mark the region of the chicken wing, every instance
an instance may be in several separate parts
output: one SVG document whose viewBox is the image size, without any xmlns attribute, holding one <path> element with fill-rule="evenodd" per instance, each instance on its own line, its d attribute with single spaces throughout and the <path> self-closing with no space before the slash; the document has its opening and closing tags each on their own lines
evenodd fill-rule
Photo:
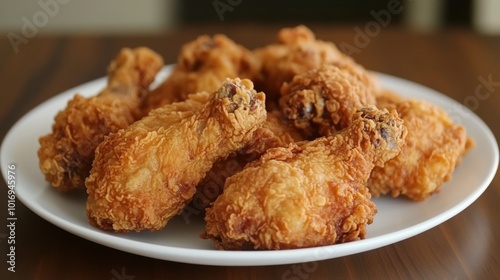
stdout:
<svg viewBox="0 0 500 280">
<path fill-rule="evenodd" d="M 197 39 L 184 45 L 178 57 L 178 61 L 169 77 L 165 80 L 146 97 L 144 107 L 145 112 L 165 104 L 185 100 L 188 94 L 190 94 L 202 91 L 213 92 L 224 82 L 226 78 L 251 78 L 257 67 L 257 61 L 252 52 L 223 35 L 219 34 L 212 37 L 206 35 L 198 37 Z"/>
<path fill-rule="evenodd" d="M 39 139 L 40 146 L 38 150 L 39 166 L 46 179 L 55 188 L 62 191 L 84 188 L 84 180 L 88 176 L 94 156 L 94 150 L 107 134 L 126 127 L 142 116 L 140 104 L 151 83 L 163 64 L 162 58 L 154 52 L 146 48 L 126 49 L 121 50 L 108 69 L 108 85 L 96 96 L 86 98 L 77 94 L 68 103 L 66 108 L 57 114 L 50 134 L 44 136 Z"/>
<path fill-rule="evenodd" d="M 102 229 L 122 232 L 148 230 L 158 230 L 164 227 L 170 218 L 179 213 L 194 195 L 197 185 L 216 161 L 227 156 L 247 144 L 253 137 L 254 132 L 266 119 L 265 94 L 255 92 L 251 81 L 236 79 L 225 82 L 198 111 L 193 113 L 188 111 L 178 113 L 165 109 L 166 114 L 178 115 L 179 121 L 172 124 L 170 116 L 165 127 L 164 117 L 155 110 L 148 116 L 126 128 L 110 135 L 98 146 L 90 175 L 86 181 L 88 195 L 87 206 L 87 213 L 90 223 Z"/>
<path fill-rule="evenodd" d="M 421 201 L 440 190 L 443 183 L 451 179 L 453 171 L 463 156 L 473 145 L 473 140 L 468 137 L 464 127 L 454 123 L 444 110 L 424 100 L 406 100 L 399 98 L 394 93 L 381 100 L 380 104 L 388 108 L 395 108 L 403 120 L 408 130 L 408 136 L 400 154 L 386 163 L 384 167 L 375 167 L 367 183 L 372 195 L 390 194 L 394 197 L 402 195 L 416 201 Z"/>
<path fill-rule="evenodd" d="M 365 237 L 367 224 L 371 223 L 376 212 L 376 208 L 365 185 L 374 166 L 380 166 L 398 154 L 404 141 L 406 130 L 395 111 L 379 110 L 374 107 L 365 107 L 357 112 L 351 125 L 336 135 L 318 138 L 312 141 L 296 143 L 284 148 L 270 149 L 257 161 L 251 163 L 240 172 L 227 179 L 223 194 L 207 209 L 206 220 L 206 231 L 201 237 L 213 239 L 219 249 L 237 250 L 242 249 L 282 249 L 318 246 L 351 241 Z"/>
<path fill-rule="evenodd" d="M 281 88 L 281 92 L 280 107 L 284 115 L 288 119 L 298 128 L 304 131 L 307 135 L 314 136 L 327 136 L 347 127 L 351 122 L 354 114 L 359 107 L 376 103 L 374 92 L 376 91 L 375 81 L 363 70 L 351 64 L 345 64 L 339 66 L 327 65 L 298 74 L 289 82 L 285 82 Z"/>
</svg>

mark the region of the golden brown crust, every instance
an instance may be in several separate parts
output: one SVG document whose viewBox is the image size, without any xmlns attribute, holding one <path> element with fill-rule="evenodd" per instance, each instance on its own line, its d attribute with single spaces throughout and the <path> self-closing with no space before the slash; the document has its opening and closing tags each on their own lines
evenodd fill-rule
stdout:
<svg viewBox="0 0 500 280">
<path fill-rule="evenodd" d="M 110 135 L 98 146 L 90 175 L 86 181 L 88 195 L 87 206 L 87 213 L 90 223 L 103 229 L 124 232 L 132 230 L 158 230 L 164 227 L 170 218 L 179 213 L 194 195 L 197 185 L 216 161 L 227 156 L 247 144 L 253 137 L 253 133 L 265 121 L 266 115 L 264 94 L 254 92 L 252 83 L 248 80 L 235 79 L 226 81 L 198 111 L 191 112 L 187 111 L 181 112 L 164 108 L 159 108 L 153 111 L 146 117 L 128 127 Z M 181 104 L 167 105 L 167 107 L 181 108 Z M 193 106 L 188 104 L 185 108 Z"/>
<path fill-rule="evenodd" d="M 352 125 L 345 130 L 333 136 L 292 144 L 287 147 L 270 149 L 257 161 L 252 162 L 242 171 L 227 179 L 224 192 L 207 211 L 206 218 L 207 226 L 203 237 L 212 239 L 220 249 L 236 250 L 247 249 L 278 249 L 299 248 L 326 245 L 356 240 L 365 237 L 367 225 L 371 223 L 376 212 L 375 206 L 365 185 L 372 169 L 376 165 L 380 165 L 397 154 L 403 142 L 406 130 L 395 112 L 380 111 L 373 107 L 361 109 L 356 115 Z"/>
<path fill-rule="evenodd" d="M 377 90 L 375 79 L 365 70 L 352 64 L 344 64 L 339 66 L 331 65 L 323 65 L 322 67 L 304 72 L 294 76 L 290 82 L 284 83 L 281 89 L 280 107 L 285 117 L 289 119 L 295 126 L 303 131 L 310 136 L 325 136 L 330 135 L 348 126 L 352 120 L 353 116 L 357 109 L 363 106 L 376 104 L 374 92 Z"/>
<path fill-rule="evenodd" d="M 223 82 L 228 78 L 251 78 L 257 70 L 257 62 L 252 52 L 223 35 L 217 34 L 212 37 L 205 35 L 199 37 L 183 46 L 178 57 L 177 63 L 167 79 L 162 82 L 151 94 L 146 97 L 144 104 L 144 110 L 147 112 L 153 109 L 172 102 L 185 100 L 187 95 L 202 91 L 212 92 L 218 89 Z"/>
<path fill-rule="evenodd" d="M 162 58 L 152 51 L 146 48 L 138 48 L 133 50 L 129 49 L 122 49 L 115 59 L 111 63 L 108 70 L 108 86 L 96 96 L 85 98 L 77 94 L 68 102 L 67 107 L 56 115 L 51 133 L 40 138 L 40 147 L 38 151 L 39 166 L 47 181 L 58 190 L 65 191 L 84 188 L 84 181 L 88 174 L 94 155 L 94 150 L 107 134 L 126 127 L 142 116 L 140 108 L 140 104 L 143 97 L 148 90 L 149 85 L 154 79 L 156 74 L 163 65 Z"/>
<path fill-rule="evenodd" d="M 378 167 L 373 170 L 368 185 L 372 194 L 376 196 L 383 194 L 390 194 L 394 197 L 402 195 L 416 201 L 420 201 L 439 191 L 443 183 L 451 179 L 452 173 L 466 151 L 471 148 L 473 141 L 468 138 L 464 127 L 454 123 L 444 110 L 428 102 L 421 100 L 402 100 L 393 96 L 384 100 L 384 107 L 396 109 L 403 120 L 408 130 L 408 135 L 401 154 L 386 163 L 384 167 Z M 395 103 L 389 101 L 394 99 Z"/>
<path fill-rule="evenodd" d="M 298 129 L 288 123 L 279 111 L 275 110 L 267 113 L 267 117 L 262 127 L 257 128 L 251 141 L 241 149 L 228 157 L 216 162 L 202 181 L 198 184 L 197 189 L 192 205 L 196 211 L 203 210 L 221 194 L 224 188 L 225 180 L 231 176 L 239 172 L 249 163 L 257 159 L 269 149 L 279 147 L 285 147 L 291 143 L 301 141 L 305 139 Z"/>
<path fill-rule="evenodd" d="M 324 64 L 334 64 L 355 63 L 352 59 L 341 52 L 333 43 L 317 40 L 313 32 L 303 25 L 292 28 L 284 28 L 279 31 L 277 43 L 265 46 L 254 51 L 260 63 L 260 68 L 259 73 L 255 78 L 256 88 L 263 91 L 267 94 L 268 103 L 273 102 L 277 102 L 280 96 L 280 89 L 283 83 L 291 81 L 294 76 L 308 70 L 317 68 Z"/>
</svg>

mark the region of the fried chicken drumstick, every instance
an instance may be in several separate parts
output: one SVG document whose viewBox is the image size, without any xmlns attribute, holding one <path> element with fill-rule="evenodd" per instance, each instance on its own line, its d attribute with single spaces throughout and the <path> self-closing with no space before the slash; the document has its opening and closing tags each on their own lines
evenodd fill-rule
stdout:
<svg viewBox="0 0 500 280">
<path fill-rule="evenodd" d="M 287 122 L 278 110 L 267 112 L 267 118 L 263 125 L 256 130 L 253 139 L 244 147 L 230 156 L 215 163 L 213 167 L 207 174 L 197 187 L 197 192 L 194 197 L 192 203 L 193 209 L 186 208 L 186 213 L 194 212 L 195 213 L 205 209 L 210 203 L 214 201 L 223 190 L 225 180 L 231 176 L 242 170 L 245 165 L 257 159 L 269 149 L 279 147 L 284 147 L 293 142 L 305 140 L 299 130 Z"/>
<path fill-rule="evenodd" d="M 177 63 L 168 77 L 146 97 L 144 104 L 144 110 L 147 112 L 162 105 L 185 100 L 189 94 L 193 94 L 202 91 L 213 92 L 219 88 L 226 78 L 251 78 L 257 67 L 257 61 L 252 52 L 225 36 L 226 35 L 218 34 L 213 36 L 203 35 L 188 43 L 183 46 L 178 57 Z"/>
<path fill-rule="evenodd" d="M 359 65 L 350 57 L 341 52 L 334 43 L 316 39 L 315 35 L 310 29 L 302 25 L 291 28 L 284 28 L 280 30 L 277 36 L 278 42 L 274 44 L 270 44 L 254 51 L 255 55 L 259 61 L 259 71 L 255 78 L 256 88 L 266 93 L 268 103 L 277 102 L 280 96 L 280 89 L 283 83 L 291 81 L 294 76 L 309 70 L 318 68 L 325 64 L 332 65 L 339 65 L 350 64 L 363 70 L 363 67 Z"/>
<path fill-rule="evenodd" d="M 378 103 L 382 106 L 396 109 L 403 120 L 408 130 L 408 136 L 400 154 L 386 163 L 384 167 L 375 167 L 367 185 L 374 196 L 389 194 L 396 198 L 401 195 L 416 201 L 421 201 L 440 190 L 443 183 L 451 179 L 455 167 L 460 163 L 462 157 L 473 145 L 473 140 L 469 138 L 463 125 L 455 124 L 444 110 L 424 100 L 404 99 L 391 93 L 385 98 L 379 99 Z"/>
<path fill-rule="evenodd" d="M 122 232 L 147 230 L 158 230 L 164 227 L 170 218 L 179 213 L 192 198 L 196 190 L 196 186 L 216 161 L 227 156 L 246 145 L 253 137 L 253 133 L 266 120 L 265 95 L 254 90 L 251 81 L 237 79 L 225 81 L 199 111 L 193 113 L 165 110 L 165 114 L 174 114 L 180 121 L 171 123 L 172 117 L 163 115 L 154 110 L 146 117 L 126 128 L 110 135 L 98 146 L 90 175 L 86 181 L 88 195 L 87 206 L 87 213 L 90 223 L 102 229 Z"/>
<path fill-rule="evenodd" d="M 345 128 L 351 123 L 354 114 L 358 108 L 376 103 L 375 92 L 377 89 L 376 84 L 372 77 L 364 70 L 352 64 L 337 65 L 327 65 L 298 74 L 289 82 L 285 82 L 281 88 L 280 108 L 287 119 L 309 136 L 327 136 Z"/>
<path fill-rule="evenodd" d="M 404 141 L 406 129 L 395 111 L 379 110 L 374 107 L 365 107 L 356 112 L 352 124 L 336 135 L 293 144 L 285 148 L 270 149 L 258 160 L 249 164 L 240 172 L 226 180 L 224 191 L 207 211 L 206 218 L 206 231 L 202 237 L 214 240 L 218 248 L 231 250 L 250 249 L 282 249 L 318 246 L 351 241 L 366 237 L 366 226 L 372 222 L 376 209 L 369 192 L 365 185 L 374 166 L 380 166 L 398 154 Z"/>
<path fill-rule="evenodd" d="M 38 151 L 39 163 L 40 168 L 46 179 L 55 188 L 62 191 L 84 188 L 84 182 L 89 173 L 96 148 L 106 135 L 128 126 L 141 117 L 140 105 L 144 96 L 149 91 L 149 86 L 154 80 L 157 73 L 163 65 L 163 60 L 159 55 L 147 48 L 130 49 L 126 48 L 121 50 L 117 56 L 111 63 L 108 69 L 108 80 L 107 87 L 96 96 L 86 98 L 76 93 L 73 99 L 69 101 L 66 108 L 57 114 L 50 134 L 44 136 L 39 139 L 40 147 Z"/>
</svg>

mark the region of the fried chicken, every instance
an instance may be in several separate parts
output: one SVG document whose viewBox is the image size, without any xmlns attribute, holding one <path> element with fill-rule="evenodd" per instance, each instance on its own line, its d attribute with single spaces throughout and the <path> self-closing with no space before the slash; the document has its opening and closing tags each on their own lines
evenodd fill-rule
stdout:
<svg viewBox="0 0 500 280">
<path fill-rule="evenodd" d="M 266 120 L 265 94 L 256 92 L 251 81 L 237 79 L 227 80 L 197 112 L 192 113 L 188 111 L 177 113 L 170 110 L 163 110 L 167 114 L 178 115 L 179 121 L 171 124 L 171 117 L 167 117 L 167 127 L 161 114 L 153 110 L 148 116 L 126 128 L 110 135 L 98 146 L 90 175 L 86 181 L 88 195 L 87 206 L 87 215 L 91 224 L 103 229 L 120 232 L 148 230 L 158 230 L 164 227 L 170 218 L 179 213 L 186 204 L 192 199 L 197 185 L 216 161 L 240 149 L 253 139 L 255 130 Z"/>
<path fill-rule="evenodd" d="M 308 70 L 317 68 L 324 64 L 355 64 L 354 60 L 341 52 L 333 43 L 317 40 L 314 33 L 309 29 L 302 25 L 292 28 L 284 28 L 279 31 L 277 43 L 268 45 L 253 51 L 260 62 L 259 75 L 255 77 L 256 88 L 265 92 L 267 96 L 268 103 L 273 102 L 277 102 L 280 96 L 280 89 L 283 83 L 291 81 L 294 76 Z"/>
<path fill-rule="evenodd" d="M 402 195 L 416 201 L 421 201 L 440 190 L 443 183 L 451 179 L 453 171 L 463 156 L 473 145 L 473 140 L 468 137 L 464 127 L 454 123 L 444 110 L 424 100 L 405 100 L 393 94 L 385 98 L 381 104 L 388 108 L 395 108 L 398 112 L 408 130 L 406 142 L 398 156 L 386 163 L 384 167 L 377 167 L 373 170 L 367 185 L 374 196 L 390 194 L 394 197 Z"/>
<path fill-rule="evenodd" d="M 292 144 L 287 147 L 270 149 L 258 160 L 251 163 L 240 172 L 226 180 L 224 191 L 207 211 L 206 218 L 206 231 L 201 237 L 212 239 L 219 249 L 237 250 L 244 249 L 286 249 L 319 246 L 351 241 L 364 238 L 366 233 L 366 226 L 371 223 L 376 212 L 375 204 L 370 200 L 370 194 L 365 185 L 374 166 L 380 166 L 398 154 L 404 142 L 406 130 L 395 111 L 379 110 L 372 106 L 359 109 L 349 127 L 335 135 Z"/>
<path fill-rule="evenodd" d="M 84 180 L 88 175 L 94 155 L 94 151 L 105 135 L 126 127 L 142 116 L 140 105 L 144 96 L 148 90 L 150 83 L 154 80 L 157 73 L 163 65 L 162 57 L 147 48 L 125 49 L 121 50 L 117 56 L 111 63 L 108 69 L 108 80 L 107 87 L 96 96 L 86 98 L 77 94 L 68 103 L 66 108 L 57 114 L 50 134 L 44 136 L 39 139 L 40 146 L 38 150 L 39 166 L 47 181 L 58 190 L 65 191 L 84 188 Z"/>
<path fill-rule="evenodd" d="M 257 61 L 252 52 L 223 35 L 219 34 L 212 37 L 205 35 L 199 37 L 193 41 L 188 43 L 183 46 L 178 57 L 178 61 L 170 75 L 156 88 L 146 98 L 144 104 L 144 109 L 146 112 L 165 104 L 185 100 L 188 94 L 196 93 L 202 91 L 213 92 L 224 82 L 226 78 L 251 78 L 257 70 Z"/>
<path fill-rule="evenodd" d="M 281 88 L 281 92 L 280 107 L 284 115 L 298 128 L 308 135 L 313 136 L 327 136 L 345 128 L 352 122 L 353 115 L 357 109 L 363 106 L 377 103 L 374 94 L 376 90 L 376 84 L 370 76 L 363 70 L 351 64 L 346 64 L 338 66 L 332 65 L 327 65 L 298 74 L 289 82 L 285 82 Z"/>
<path fill-rule="evenodd" d="M 245 165 L 257 159 L 269 149 L 279 147 L 284 147 L 291 143 L 305 140 L 300 131 L 286 121 L 279 111 L 275 110 L 267 113 L 267 117 L 262 127 L 258 128 L 255 132 L 253 139 L 244 147 L 227 158 L 217 162 L 207 174 L 197 187 L 197 192 L 194 197 L 191 206 L 195 209 L 184 209 L 188 212 L 192 212 L 197 213 L 204 209 L 217 198 L 219 194 L 223 191 L 225 180 L 243 169 Z"/>
</svg>

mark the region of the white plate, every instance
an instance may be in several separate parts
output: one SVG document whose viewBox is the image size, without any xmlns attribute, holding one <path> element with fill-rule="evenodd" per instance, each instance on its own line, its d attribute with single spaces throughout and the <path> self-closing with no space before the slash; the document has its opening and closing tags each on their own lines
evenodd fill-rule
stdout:
<svg viewBox="0 0 500 280">
<path fill-rule="evenodd" d="M 431 197 L 425 201 L 417 203 L 404 199 L 380 198 L 375 200 L 378 210 L 374 223 L 369 226 L 366 239 L 342 244 L 312 248 L 276 251 L 217 251 L 211 241 L 199 239 L 199 235 L 204 226 L 202 217 L 194 215 L 185 220 L 180 216 L 173 219 L 163 231 L 120 234 L 104 232 L 89 225 L 85 215 L 85 194 L 61 194 L 50 187 L 44 180 L 38 166 L 37 150 L 39 146 L 37 139 L 50 131 L 54 115 L 66 106 L 66 102 L 77 92 L 86 96 L 93 95 L 105 85 L 105 77 L 68 90 L 44 102 L 20 119 L 11 129 L 4 139 L 1 149 L 1 163 L 2 175 L 6 178 L 8 164 L 16 164 L 17 180 L 16 193 L 19 200 L 38 215 L 57 226 L 71 233 L 100 244 L 127 252 L 159 259 L 198 264 L 233 266 L 270 265 L 316 261 L 349 255 L 381 247 L 411 237 L 438 225 L 459 213 L 476 200 L 486 189 L 496 173 L 499 156 L 497 143 L 489 128 L 472 112 L 457 102 L 433 90 L 411 82 L 383 74 L 377 74 L 383 87 L 393 90 L 409 97 L 428 100 L 446 109 L 455 120 L 461 122 L 476 142 L 476 146 L 464 159 L 462 163 L 455 171 L 453 179 L 442 187 L 442 192 Z M 162 72 L 162 76 L 168 75 L 168 67 Z"/>
</svg>

